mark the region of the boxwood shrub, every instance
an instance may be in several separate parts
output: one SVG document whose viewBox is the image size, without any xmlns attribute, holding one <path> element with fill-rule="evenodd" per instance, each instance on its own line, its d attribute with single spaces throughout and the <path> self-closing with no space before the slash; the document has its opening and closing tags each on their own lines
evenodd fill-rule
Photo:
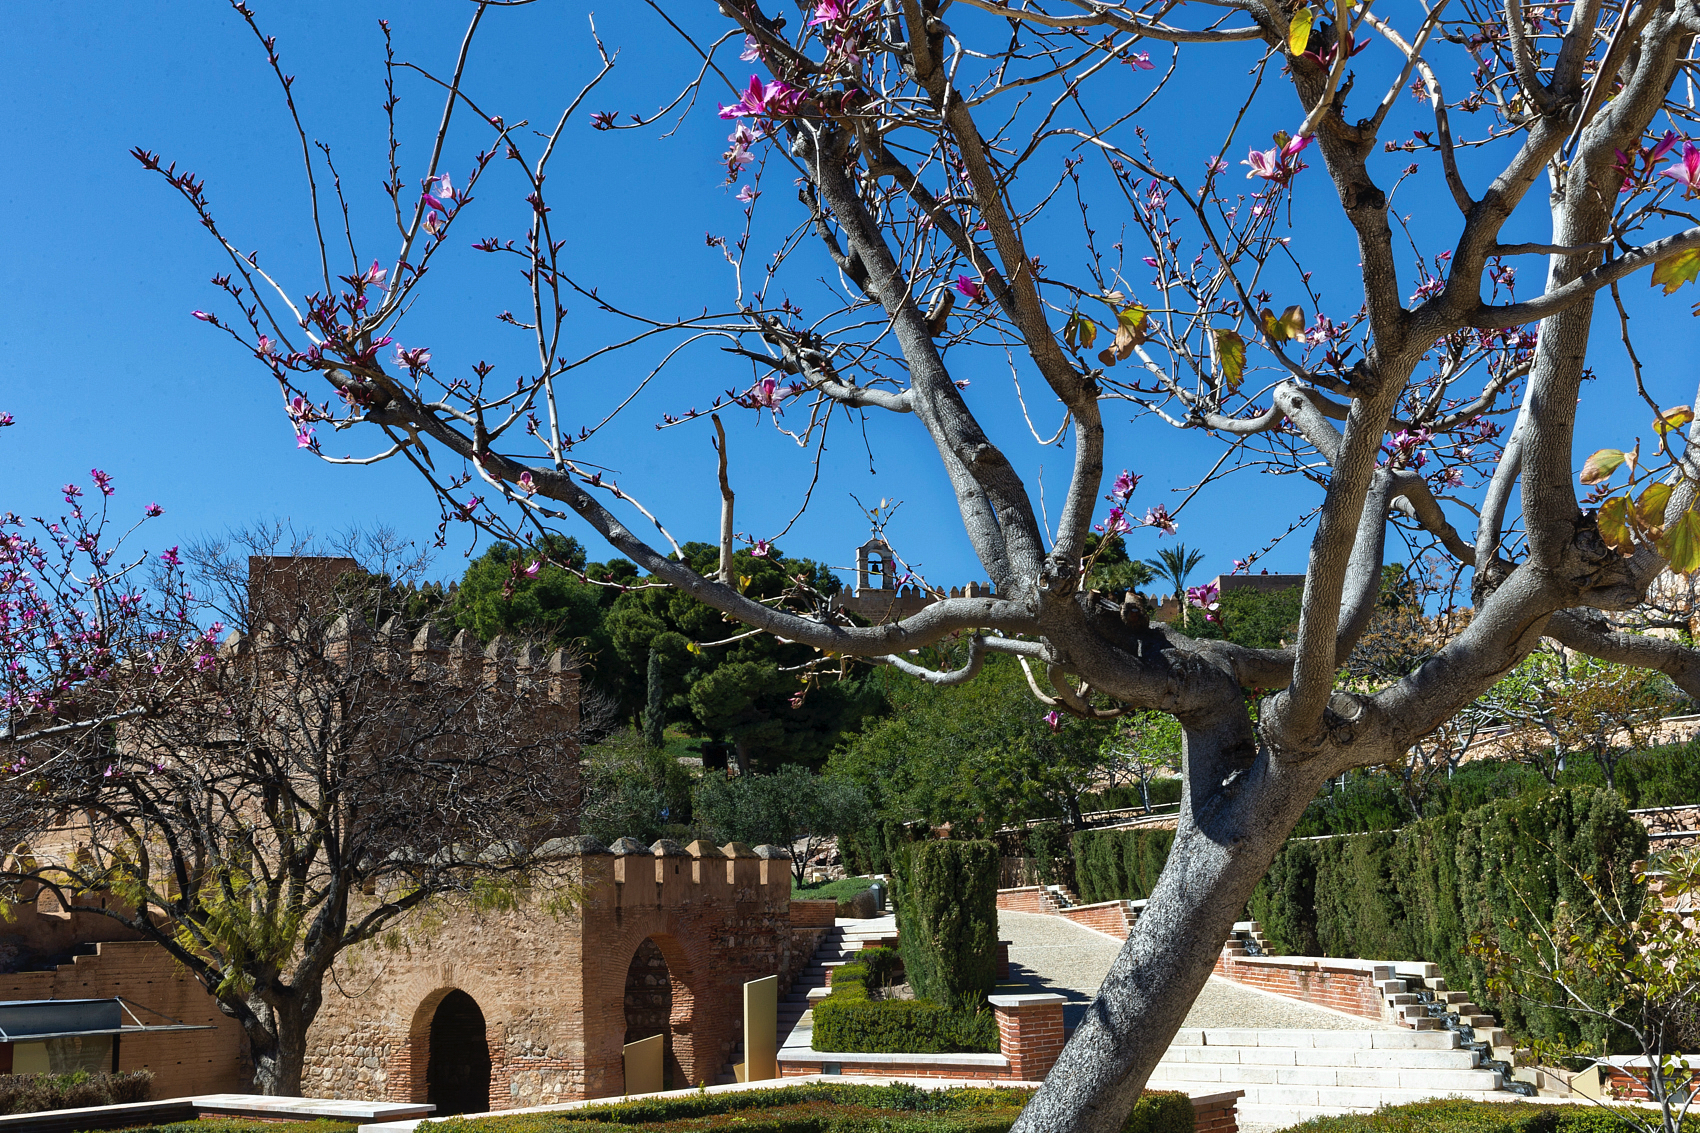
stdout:
<svg viewBox="0 0 1700 1133">
<path fill-rule="evenodd" d="M 1290 1128 L 1283 1133 L 1631 1133 L 1631 1127 L 1614 1108 L 1588 1105 L 1544 1105 L 1526 1102 L 1484 1102 L 1455 1099 L 1441 1099 L 1383 1108 L 1371 1113 L 1317 1118 Z M 1683 1133 L 1700 1133 L 1700 1115 L 1691 1115 L 1683 1125 Z M 1639 1109 L 1629 1115 L 1643 1125 L 1657 1116 L 1655 1111 Z"/>
<path fill-rule="evenodd" d="M 970 1011 L 953 1009 L 925 1000 L 874 1000 L 868 993 L 868 985 L 881 986 L 889 980 L 875 978 L 868 963 L 851 963 L 836 968 L 832 978 L 832 994 L 814 1006 L 811 1045 L 817 1051 L 852 1053 L 996 1053 L 999 1049 L 999 1036 L 995 1018 L 989 1010 Z M 872 958 L 873 967 L 890 974 L 896 955 L 889 949 L 864 950 L 884 954 Z"/>
<path fill-rule="evenodd" d="M 616 1103 L 567 1111 L 507 1116 L 456 1117 L 430 1124 L 430 1133 L 621 1133 L 633 1125 L 670 1133 L 1006 1133 L 1033 1092 L 1027 1089 L 954 1087 L 931 1091 L 904 1084 L 886 1085 L 816 1084 Z M 1186 1094 L 1149 1092 L 1139 1099 L 1123 1133 L 1194 1133 L 1193 1108 Z"/>
<path fill-rule="evenodd" d="M 75 1108 L 142 1102 L 150 1100 L 153 1077 L 152 1071 L 145 1069 L 114 1074 L 79 1071 L 65 1074 L 32 1074 L 0 1075 L 0 1114 L 19 1114 L 56 1109 Z"/>
</svg>

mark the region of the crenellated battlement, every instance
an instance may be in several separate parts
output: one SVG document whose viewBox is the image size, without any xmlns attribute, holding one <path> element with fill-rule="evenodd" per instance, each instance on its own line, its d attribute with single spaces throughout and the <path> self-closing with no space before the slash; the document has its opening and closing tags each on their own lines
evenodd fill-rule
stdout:
<svg viewBox="0 0 1700 1133">
<path fill-rule="evenodd" d="M 392 679 L 436 683 L 458 688 L 496 687 L 576 710 L 580 675 L 578 658 L 562 648 L 547 656 L 535 645 L 499 636 L 482 648 L 469 630 L 462 630 L 449 642 L 432 623 L 410 633 L 400 617 L 392 617 L 374 630 L 356 610 L 342 614 L 324 631 L 323 657 L 332 664 L 370 666 Z M 287 631 L 268 621 L 251 636 L 234 630 L 218 647 L 220 663 L 235 664 L 250 662 L 279 667 L 289 663 L 285 655 L 303 632 L 302 623 Z"/>
<path fill-rule="evenodd" d="M 660 839 L 648 847 L 628 836 L 607 847 L 591 836 L 559 839 L 552 847 L 557 858 L 578 858 L 587 904 L 611 903 L 624 908 L 636 904 L 674 908 L 708 901 L 745 900 L 789 900 L 792 880 L 791 857 L 782 847 L 765 845 L 753 848 L 733 841 L 720 848 L 700 839 L 684 846 L 671 839 Z"/>
</svg>

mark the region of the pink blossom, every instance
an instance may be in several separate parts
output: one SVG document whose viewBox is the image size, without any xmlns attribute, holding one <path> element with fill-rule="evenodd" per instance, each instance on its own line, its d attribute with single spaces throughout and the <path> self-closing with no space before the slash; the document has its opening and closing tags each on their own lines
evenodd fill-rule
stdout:
<svg viewBox="0 0 1700 1133">
<path fill-rule="evenodd" d="M 744 47 L 739 57 L 741 61 L 752 62 L 759 61 L 761 57 L 761 43 L 752 36 L 746 34 L 744 38 Z"/>
<path fill-rule="evenodd" d="M 518 479 L 518 483 L 522 490 L 529 496 L 535 494 L 536 488 L 531 471 L 527 470 L 522 472 Z"/>
<path fill-rule="evenodd" d="M 81 488 L 73 484 L 66 484 L 62 489 L 66 503 L 70 504 L 74 504 L 77 498 L 83 494 Z"/>
<path fill-rule="evenodd" d="M 314 435 L 316 431 L 313 427 L 297 428 L 297 449 L 312 449 L 315 445 Z"/>
<path fill-rule="evenodd" d="M 528 578 L 535 578 L 538 574 L 541 568 L 542 564 L 541 560 L 534 560 L 521 572 Z"/>
<path fill-rule="evenodd" d="M 398 345 L 395 352 L 394 363 L 398 366 L 406 367 L 411 372 L 417 372 L 428 367 L 432 356 L 428 348 L 404 348 Z"/>
<path fill-rule="evenodd" d="M 752 75 L 748 86 L 737 102 L 730 106 L 721 106 L 718 117 L 729 120 L 744 116 L 762 117 L 787 115 L 794 112 L 804 92 L 780 80 L 764 84 L 758 75 Z"/>
<path fill-rule="evenodd" d="M 1285 184 L 1300 171 L 1309 166 L 1294 159 L 1309 145 L 1311 139 L 1308 135 L 1288 139 L 1285 143 L 1265 151 L 1249 150 L 1248 159 L 1241 163 L 1251 168 L 1246 177 L 1262 177 L 1280 184 Z"/>
<path fill-rule="evenodd" d="M 984 288 L 980 283 L 960 273 L 954 285 L 956 290 L 966 298 L 975 303 L 983 303 L 986 297 Z"/>
<path fill-rule="evenodd" d="M 191 312 L 193 317 L 201 321 L 212 323 L 216 325 L 217 321 L 216 316 L 208 312 L 196 310 Z"/>
<path fill-rule="evenodd" d="M 1044 715 L 1043 719 L 1052 732 L 1056 732 L 1060 730 L 1061 717 L 1059 711 L 1053 710 Z"/>
<path fill-rule="evenodd" d="M 1125 510 L 1119 506 L 1110 508 L 1105 524 L 1097 525 L 1097 529 L 1107 537 L 1119 535 L 1131 531 L 1132 525 L 1126 517 Z"/>
<path fill-rule="evenodd" d="M 1133 493 L 1142 477 L 1131 473 L 1124 469 L 1117 476 L 1112 487 L 1112 497 L 1125 500 Z"/>
<path fill-rule="evenodd" d="M 103 495 L 110 497 L 115 490 L 111 487 L 112 477 L 108 474 L 96 468 L 91 470 L 91 477 Z"/>
<path fill-rule="evenodd" d="M 0 413 L 0 427 L 10 426 L 15 424 L 15 418 L 9 413 Z"/>
<path fill-rule="evenodd" d="M 1138 52 L 1130 55 L 1123 60 L 1136 70 L 1152 70 L 1155 65 L 1150 59 L 1149 52 Z"/>
<path fill-rule="evenodd" d="M 381 268 L 378 261 L 374 260 L 370 268 L 360 278 L 366 285 L 381 286 L 387 281 L 387 270 Z"/>
<path fill-rule="evenodd" d="M 276 346 L 274 341 L 265 335 L 260 335 L 257 342 L 256 350 L 256 354 L 262 357 L 272 355 L 276 353 Z"/>
<path fill-rule="evenodd" d="M 144 515 L 150 518 L 153 518 L 163 514 L 164 509 L 156 502 L 152 502 L 146 507 Z"/>
<path fill-rule="evenodd" d="M 203 653 L 196 656 L 195 666 L 198 672 L 206 672 L 212 669 L 216 663 L 214 655 L 207 653 Z"/>
<path fill-rule="evenodd" d="M 1700 148 L 1696 148 L 1691 142 L 1685 142 L 1681 159 L 1674 165 L 1660 172 L 1660 176 L 1669 177 L 1683 185 L 1689 194 L 1693 194 L 1700 186 Z"/>
<path fill-rule="evenodd" d="M 1222 158 L 1218 156 L 1214 156 L 1206 159 L 1207 174 L 1214 174 L 1226 171 L 1229 167 L 1228 163 Z"/>
<path fill-rule="evenodd" d="M 600 130 L 612 130 L 615 126 L 616 112 L 592 112 L 591 119 L 593 128 Z"/>
<path fill-rule="evenodd" d="M 1163 534 L 1175 534 L 1179 525 L 1168 513 L 1165 506 L 1158 505 L 1148 510 L 1144 518 L 1144 525 L 1158 527 Z"/>
<path fill-rule="evenodd" d="M 160 560 L 167 565 L 175 567 L 181 565 L 181 561 L 178 552 L 178 546 L 174 545 L 165 552 L 160 555 Z"/>
<path fill-rule="evenodd" d="M 1190 606 L 1214 612 L 1218 607 L 1218 585 L 1213 582 L 1196 587 L 1187 588 L 1186 595 Z"/>
<path fill-rule="evenodd" d="M 847 3 L 843 0 L 820 0 L 815 9 L 815 14 L 809 26 L 818 26 L 822 24 L 848 19 L 850 15 Z"/>
<path fill-rule="evenodd" d="M 1151 256 L 1146 256 L 1141 259 L 1148 267 L 1157 268 L 1159 265 L 1157 259 Z"/>
<path fill-rule="evenodd" d="M 752 406 L 758 408 L 765 408 L 776 411 L 779 409 L 781 398 L 777 378 L 771 375 L 763 378 L 753 385 L 747 395 Z"/>
<path fill-rule="evenodd" d="M 435 184 L 434 195 L 441 200 L 455 200 L 455 191 L 449 174 L 443 173 L 427 179 L 427 185 Z"/>
<path fill-rule="evenodd" d="M 752 203 L 761 194 L 753 186 L 745 185 L 737 195 L 735 199 L 746 204 Z"/>
<path fill-rule="evenodd" d="M 1233 573 L 1238 573 L 1246 569 L 1249 565 L 1248 561 L 1236 559 L 1232 561 L 1233 567 Z"/>
<path fill-rule="evenodd" d="M 771 545 L 766 539 L 756 539 L 753 544 L 750 553 L 752 557 L 763 558 L 768 556 L 771 551 Z"/>
</svg>

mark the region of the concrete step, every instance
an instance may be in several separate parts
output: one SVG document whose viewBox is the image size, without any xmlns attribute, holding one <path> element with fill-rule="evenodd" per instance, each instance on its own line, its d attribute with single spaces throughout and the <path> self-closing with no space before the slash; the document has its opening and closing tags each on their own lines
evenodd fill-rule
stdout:
<svg viewBox="0 0 1700 1133">
<path fill-rule="evenodd" d="M 1416 1033 L 1406 1030 L 1349 1030 L 1200 1028 L 1181 1028 L 1172 1042 L 1170 1053 L 1177 1047 L 1221 1046 L 1226 1047 L 1264 1047 L 1428 1050 L 1454 1050 L 1460 1047 L 1459 1037 L 1454 1032 Z"/>
<path fill-rule="evenodd" d="M 1195 1066 L 1244 1067 L 1313 1067 L 1407 1071 L 1436 1074 L 1457 1071 L 1480 1073 L 1476 1052 L 1468 1050 L 1415 1050 L 1255 1047 L 1199 1047 L 1167 1052 L 1159 1063 L 1159 1073 L 1171 1068 Z M 1470 1088 L 1491 1089 L 1495 1086 L 1478 1085 Z"/>
<path fill-rule="evenodd" d="M 1152 1077 L 1195 1083 L 1221 1083 L 1223 1087 L 1292 1086 L 1387 1090 L 1412 1089 L 1444 1094 L 1456 1091 L 1497 1091 L 1503 1084 L 1498 1071 L 1463 1067 L 1424 1067 L 1357 1065 L 1317 1065 L 1214 1063 L 1174 1063 L 1160 1062 Z"/>
<path fill-rule="evenodd" d="M 1370 1114 L 1379 1105 L 1343 1104 L 1335 1101 L 1330 1104 L 1305 1104 L 1253 1102 L 1249 1093 L 1239 1099 L 1236 1106 L 1236 1117 L 1242 1123 L 1284 1128 L 1320 1117 L 1348 1114 Z M 1504 1100 L 1504 1093 L 1487 1094 L 1467 1093 L 1462 1096 L 1470 1100 Z M 1147 1088 L 1155 1089 L 1162 1087 L 1149 1083 Z"/>
</svg>

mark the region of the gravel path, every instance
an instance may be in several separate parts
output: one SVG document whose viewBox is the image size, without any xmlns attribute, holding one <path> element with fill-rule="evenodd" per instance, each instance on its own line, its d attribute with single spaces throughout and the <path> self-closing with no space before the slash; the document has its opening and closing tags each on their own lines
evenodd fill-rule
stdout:
<svg viewBox="0 0 1700 1133">
<path fill-rule="evenodd" d="M 999 938 L 1010 942 L 1011 983 L 1065 995 L 1065 1026 L 1077 1026 L 1120 948 L 1120 942 L 1057 916 L 999 911 Z M 1260 992 L 1213 975 L 1194 1004 L 1182 1026 L 1218 1028 L 1289 1028 L 1347 1030 L 1387 1030 L 1386 1025 Z M 1018 989 L 1000 985 L 999 992 L 1010 993 Z"/>
</svg>

